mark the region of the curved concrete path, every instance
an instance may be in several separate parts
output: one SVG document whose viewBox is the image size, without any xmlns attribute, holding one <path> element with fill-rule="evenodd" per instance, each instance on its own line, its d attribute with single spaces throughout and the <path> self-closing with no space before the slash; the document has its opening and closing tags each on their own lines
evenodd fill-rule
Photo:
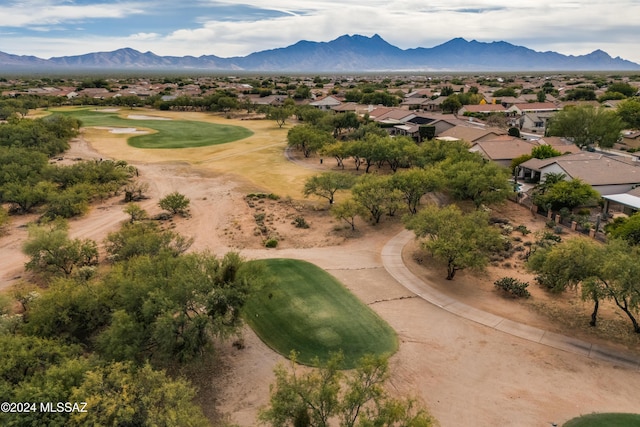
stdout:
<svg viewBox="0 0 640 427">
<path fill-rule="evenodd" d="M 388 241 L 381 252 L 383 266 L 387 272 L 406 288 L 421 298 L 449 312 L 464 318 L 484 325 L 499 331 L 531 341 L 576 354 L 610 362 L 636 370 L 640 370 L 640 359 L 632 355 L 625 354 L 594 344 L 566 336 L 554 333 L 513 321 L 475 308 L 459 302 L 437 290 L 409 271 L 402 258 L 402 251 L 405 245 L 415 237 L 412 231 L 404 230 Z"/>
</svg>

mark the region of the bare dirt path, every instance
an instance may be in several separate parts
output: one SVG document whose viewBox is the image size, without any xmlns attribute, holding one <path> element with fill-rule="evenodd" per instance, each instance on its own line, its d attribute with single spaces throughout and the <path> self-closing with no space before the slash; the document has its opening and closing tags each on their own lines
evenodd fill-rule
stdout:
<svg viewBox="0 0 640 427">
<path fill-rule="evenodd" d="M 392 390 L 400 395 L 414 395 L 427 405 L 443 427 L 472 425 L 547 426 L 590 412 L 637 412 L 640 404 L 637 388 L 640 373 L 605 361 L 594 360 L 524 340 L 458 317 L 414 296 L 387 273 L 382 265 L 381 252 L 385 243 L 401 229 L 399 225 L 388 224 L 376 227 L 360 224 L 361 231 L 356 237 L 338 238 L 333 230 L 336 224 L 317 215 L 310 230 L 298 231 L 300 236 L 312 236 L 320 244 L 315 247 L 296 247 L 296 236 L 286 239 L 279 249 L 271 250 L 261 249 L 260 240 L 252 236 L 253 216 L 244 199 L 247 183 L 233 174 L 220 173 L 180 162 L 163 152 L 163 158 L 146 159 L 138 154 L 127 159 L 140 169 L 141 178 L 150 183 L 149 198 L 142 206 L 152 214 L 159 212 L 157 199 L 170 191 L 180 191 L 191 199 L 192 218 L 174 220 L 175 231 L 195 238 L 193 250 L 208 250 L 221 255 L 229 249 L 239 250 L 246 258 L 289 257 L 308 260 L 327 270 L 372 308 L 396 330 L 400 339 L 400 349 L 392 358 Z M 209 403 L 241 426 L 256 426 L 256 415 L 260 406 L 266 404 L 274 365 L 283 359 L 263 344 L 250 330 L 245 330 L 245 349 L 237 350 L 228 343 L 218 350 L 224 369 L 211 376 L 216 394 Z M 86 217 L 70 222 L 72 236 L 101 240 L 126 218 L 119 200 L 112 200 L 94 208 Z M 9 234 L 0 239 L 0 287 L 10 285 L 21 272 L 24 259 L 19 250 L 27 231 L 14 222 Z M 84 141 L 74 144 L 70 157 L 108 157 L 113 150 L 97 151 Z"/>
</svg>

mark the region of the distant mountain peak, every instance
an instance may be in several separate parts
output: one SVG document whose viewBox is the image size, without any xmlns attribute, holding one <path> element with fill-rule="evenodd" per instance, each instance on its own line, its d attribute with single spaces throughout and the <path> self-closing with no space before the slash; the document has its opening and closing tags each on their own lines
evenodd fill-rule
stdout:
<svg viewBox="0 0 640 427">
<path fill-rule="evenodd" d="M 373 71 L 521 71 L 640 70 L 640 65 L 617 57 L 613 58 L 599 48 L 588 55 L 568 56 L 553 52 L 538 52 L 528 48 L 511 44 L 505 41 L 483 42 L 457 37 L 432 48 L 414 48 L 404 50 L 388 43 L 378 33 L 371 36 L 356 34 L 350 35 L 346 34 L 328 42 L 300 41 L 287 47 L 265 50 L 242 57 L 221 58 L 214 55 L 190 56 L 159 56 L 150 51 L 143 53 L 128 46 L 111 52 L 96 52 L 82 55 L 51 58 L 47 60 L 34 57 L 13 55 L 0 52 L 0 71 L 33 69 L 41 72 L 46 69 L 61 71 L 83 69 L 110 70 L 142 69 L 157 70 L 228 70 L 302 72 Z"/>
</svg>

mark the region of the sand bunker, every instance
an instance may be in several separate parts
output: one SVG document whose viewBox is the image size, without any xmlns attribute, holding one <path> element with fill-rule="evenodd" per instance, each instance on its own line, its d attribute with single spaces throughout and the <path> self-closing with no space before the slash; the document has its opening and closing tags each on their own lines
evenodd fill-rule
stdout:
<svg viewBox="0 0 640 427">
<path fill-rule="evenodd" d="M 172 120 L 172 119 L 164 117 L 151 116 L 143 115 L 128 115 L 127 117 L 128 119 L 139 120 Z"/>
<path fill-rule="evenodd" d="M 95 129 L 106 130 L 107 130 L 111 133 L 116 134 L 147 134 L 150 132 L 143 130 L 139 130 L 136 128 L 130 128 L 110 127 L 95 127 Z"/>
</svg>

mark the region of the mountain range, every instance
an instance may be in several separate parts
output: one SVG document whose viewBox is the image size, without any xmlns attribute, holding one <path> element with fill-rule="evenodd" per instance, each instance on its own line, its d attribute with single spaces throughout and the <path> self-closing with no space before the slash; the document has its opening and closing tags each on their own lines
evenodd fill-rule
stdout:
<svg viewBox="0 0 640 427">
<path fill-rule="evenodd" d="M 39 71 L 110 70 L 162 70 L 293 72 L 340 72 L 423 71 L 608 71 L 640 70 L 639 64 L 618 57 L 613 58 L 601 49 L 586 55 L 563 55 L 554 51 L 541 52 L 502 41 L 487 43 L 456 38 L 432 48 L 401 49 L 388 43 L 377 34 L 371 37 L 359 35 L 344 35 L 328 42 L 300 41 L 287 47 L 261 51 L 241 57 L 222 58 L 214 55 L 192 56 L 159 56 L 151 52 L 143 53 L 131 48 L 124 48 L 109 52 L 100 52 L 44 59 L 33 56 L 21 56 L 0 52 L 0 72 L 35 70 Z"/>
</svg>

